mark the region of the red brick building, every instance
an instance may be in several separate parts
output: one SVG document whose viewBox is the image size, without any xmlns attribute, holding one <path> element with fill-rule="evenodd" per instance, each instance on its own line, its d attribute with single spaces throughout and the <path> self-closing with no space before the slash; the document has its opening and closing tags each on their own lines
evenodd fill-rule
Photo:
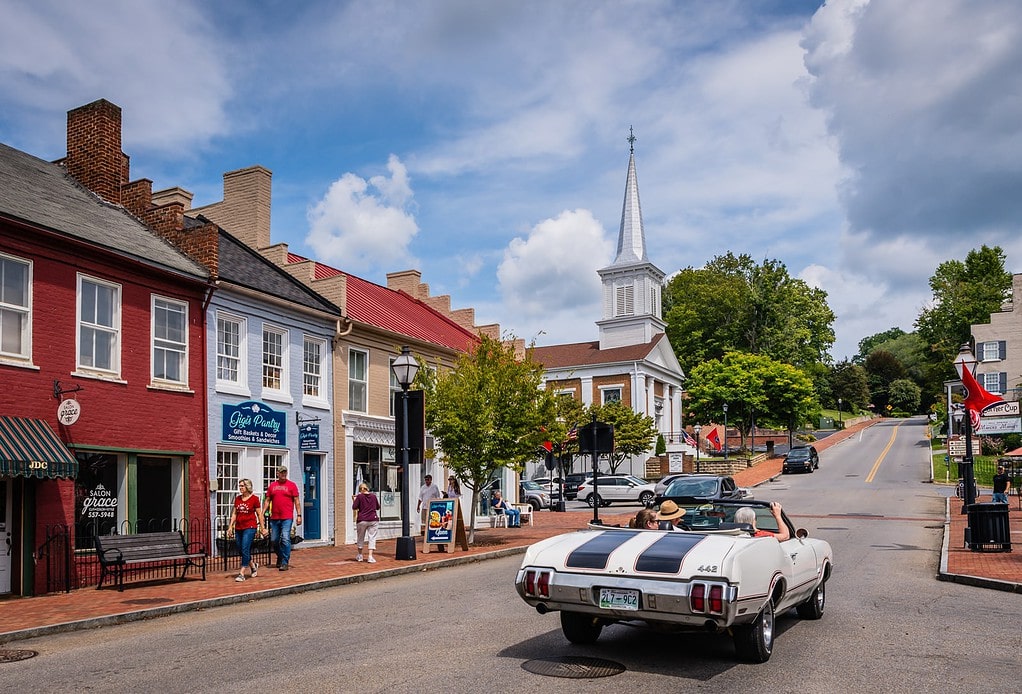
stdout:
<svg viewBox="0 0 1022 694">
<path fill-rule="evenodd" d="M 66 556 L 88 557 L 93 533 L 130 532 L 187 527 L 190 522 L 206 523 L 209 502 L 206 441 L 206 400 L 204 307 L 212 290 L 209 272 L 149 228 L 181 217 L 176 206 L 152 207 L 149 181 L 129 182 L 129 160 L 121 150 L 121 110 L 103 99 L 68 113 L 67 158 L 54 164 L 0 144 L 0 527 L 0 541 L 7 537 L 13 549 L 5 560 L 0 557 L 0 593 L 31 594 L 54 588 L 46 582 L 60 566 L 60 542 L 46 542 L 59 527 L 69 529 Z M 72 587 L 79 584 L 72 565 Z"/>
</svg>

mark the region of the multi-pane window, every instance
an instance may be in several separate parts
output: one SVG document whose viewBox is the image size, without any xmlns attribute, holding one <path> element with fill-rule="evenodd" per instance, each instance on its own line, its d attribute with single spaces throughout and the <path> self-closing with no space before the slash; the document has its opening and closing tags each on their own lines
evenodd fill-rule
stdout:
<svg viewBox="0 0 1022 694">
<path fill-rule="evenodd" d="M 26 359 L 30 357 L 31 315 L 30 305 L 31 263 L 0 254 L 0 354 Z"/>
<path fill-rule="evenodd" d="M 621 402 L 621 388 L 601 388 L 602 400 L 602 404 L 608 404 L 614 402 Z"/>
<path fill-rule="evenodd" d="M 120 336 L 120 286 L 79 275 L 79 306 L 78 363 L 79 367 L 115 373 L 119 372 Z"/>
<path fill-rule="evenodd" d="M 279 466 L 286 464 L 286 459 L 283 453 L 271 451 L 264 451 L 262 468 L 263 486 L 263 490 L 267 490 L 271 482 L 276 481 L 276 471 Z"/>
<path fill-rule="evenodd" d="M 350 410 L 360 412 L 367 412 L 368 368 L 368 356 L 367 352 L 351 349 L 349 353 L 349 372 L 348 376 L 349 384 L 349 399 L 348 406 Z"/>
<path fill-rule="evenodd" d="M 988 341 L 979 344 L 980 361 L 993 361 L 1004 360 L 1006 356 L 1006 341 Z"/>
<path fill-rule="evenodd" d="M 401 387 L 392 368 L 388 368 L 389 373 L 390 409 L 390 416 L 395 416 L 395 403 L 396 399 L 395 394 L 401 391 Z M 389 367 L 393 367 L 392 366 L 396 358 L 391 358 L 389 361 Z"/>
<path fill-rule="evenodd" d="M 187 355 L 187 304 L 158 297 L 153 297 L 153 379 L 181 383 L 186 383 Z"/>
<path fill-rule="evenodd" d="M 225 314 L 217 314 L 217 381 L 241 385 L 244 381 L 243 339 L 244 333 L 244 323 L 242 319 Z"/>
<path fill-rule="evenodd" d="M 262 340 L 263 344 L 262 359 L 262 384 L 264 388 L 281 391 L 285 390 L 285 381 L 286 373 L 284 369 L 286 344 L 286 333 L 279 329 L 264 327 Z"/>
<path fill-rule="evenodd" d="M 323 398 L 323 367 L 324 341 L 306 337 L 304 341 L 303 374 L 303 395 L 308 397 Z"/>
<path fill-rule="evenodd" d="M 1007 389 L 1007 372 L 992 372 L 990 373 L 977 374 L 977 378 L 981 383 L 984 389 L 993 394 L 1004 394 Z"/>
<path fill-rule="evenodd" d="M 233 510 L 233 503 L 235 496 L 239 493 L 238 484 L 240 477 L 239 465 L 240 461 L 240 451 L 224 450 L 217 450 L 217 476 L 218 490 L 216 494 L 216 516 L 219 523 L 223 524 L 224 529 Z"/>
</svg>

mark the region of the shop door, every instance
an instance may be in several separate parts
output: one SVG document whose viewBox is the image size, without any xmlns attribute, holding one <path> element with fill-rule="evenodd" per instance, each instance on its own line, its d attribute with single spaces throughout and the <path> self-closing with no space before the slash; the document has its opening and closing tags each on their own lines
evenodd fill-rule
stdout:
<svg viewBox="0 0 1022 694">
<path fill-rule="evenodd" d="M 0 479 L 0 594 L 10 593 L 11 589 L 12 553 L 13 544 L 12 529 L 12 485 L 9 480 Z"/>
<path fill-rule="evenodd" d="M 310 454 L 304 454 L 304 488 L 303 537 L 308 540 L 316 540 L 321 539 L 321 460 L 319 456 Z"/>
<path fill-rule="evenodd" d="M 168 458 L 140 457 L 138 458 L 137 477 L 137 533 L 157 532 L 173 530 L 172 496 L 171 489 L 171 463 Z"/>
</svg>

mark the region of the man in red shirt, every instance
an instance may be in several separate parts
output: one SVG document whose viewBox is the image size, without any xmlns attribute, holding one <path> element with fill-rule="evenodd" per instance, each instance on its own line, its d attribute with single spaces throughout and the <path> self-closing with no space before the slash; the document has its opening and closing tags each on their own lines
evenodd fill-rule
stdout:
<svg viewBox="0 0 1022 694">
<path fill-rule="evenodd" d="M 288 469 L 284 466 L 279 466 L 276 471 L 277 479 L 270 483 L 265 494 L 263 509 L 264 516 L 268 510 L 270 514 L 269 524 L 271 545 L 276 547 L 278 570 L 288 571 L 291 551 L 290 535 L 292 524 L 301 525 L 301 512 L 298 487 L 294 482 L 287 479 Z"/>
</svg>

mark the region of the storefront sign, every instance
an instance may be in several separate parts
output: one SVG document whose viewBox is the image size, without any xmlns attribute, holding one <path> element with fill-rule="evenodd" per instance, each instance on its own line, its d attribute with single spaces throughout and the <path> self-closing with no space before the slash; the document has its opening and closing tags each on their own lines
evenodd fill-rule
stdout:
<svg viewBox="0 0 1022 694">
<path fill-rule="evenodd" d="M 1011 401 L 996 404 L 984 409 L 981 413 L 982 417 L 1015 416 L 1019 416 L 1022 412 L 1018 401 Z"/>
<path fill-rule="evenodd" d="M 303 424 L 299 426 L 299 450 L 319 450 L 319 424 Z"/>
<path fill-rule="evenodd" d="M 82 501 L 81 520 L 90 521 L 116 521 L 117 499 L 111 490 L 105 487 L 102 483 L 98 483 L 96 487 L 88 491 L 89 495 Z"/>
<path fill-rule="evenodd" d="M 74 424 L 78 421 L 81 411 L 81 407 L 77 400 L 71 399 L 64 399 L 58 407 L 57 414 L 58 421 L 65 426 L 70 426 Z"/>
<path fill-rule="evenodd" d="M 225 442 L 286 447 L 286 417 L 284 413 L 275 411 L 266 404 L 248 400 L 238 405 L 223 404 L 222 439 Z"/>
<path fill-rule="evenodd" d="M 992 435 L 1012 433 L 1022 433 L 1022 419 L 1017 417 L 995 418 L 990 419 L 983 417 L 975 434 L 982 435 Z"/>
</svg>

